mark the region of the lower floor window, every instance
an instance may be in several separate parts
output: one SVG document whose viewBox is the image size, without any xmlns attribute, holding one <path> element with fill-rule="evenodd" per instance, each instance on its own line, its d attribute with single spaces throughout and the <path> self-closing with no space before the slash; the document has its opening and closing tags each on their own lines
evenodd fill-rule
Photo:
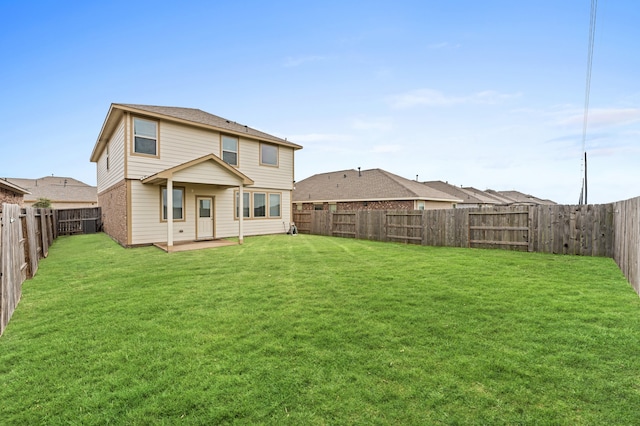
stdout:
<svg viewBox="0 0 640 426">
<path fill-rule="evenodd" d="M 269 194 L 269 216 L 272 217 L 280 217 L 281 215 L 281 209 L 280 205 L 281 195 L 279 194 L 275 194 L 271 193 L 273 194 Z"/>
<path fill-rule="evenodd" d="M 277 218 L 281 217 L 281 193 L 253 192 L 243 192 L 243 218 Z M 235 218 L 239 218 L 239 191 L 235 191 Z"/>
<path fill-rule="evenodd" d="M 172 205 L 173 220 L 184 220 L 184 188 L 173 188 L 173 207 Z M 162 191 L 162 220 L 167 220 L 167 188 L 163 186 Z"/>
<path fill-rule="evenodd" d="M 266 194 L 262 193 L 253 193 L 253 217 L 266 217 Z"/>
<path fill-rule="evenodd" d="M 248 218 L 250 217 L 250 196 L 251 194 L 247 192 L 243 192 L 243 217 Z M 235 217 L 238 218 L 239 216 L 239 192 L 236 192 L 235 195 Z"/>
</svg>

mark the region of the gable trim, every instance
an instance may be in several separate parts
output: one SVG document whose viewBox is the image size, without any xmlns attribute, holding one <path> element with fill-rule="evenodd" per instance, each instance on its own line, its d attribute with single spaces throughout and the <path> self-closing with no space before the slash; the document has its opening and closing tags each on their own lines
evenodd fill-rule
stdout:
<svg viewBox="0 0 640 426">
<path fill-rule="evenodd" d="M 161 183 L 168 179 L 172 178 L 174 174 L 178 172 L 208 161 L 211 161 L 228 172 L 230 174 L 234 176 L 245 186 L 254 184 L 254 181 L 233 167 L 227 164 L 214 154 L 209 154 L 184 163 L 167 169 L 150 176 L 141 178 L 141 182 L 144 184 L 156 184 Z"/>
</svg>

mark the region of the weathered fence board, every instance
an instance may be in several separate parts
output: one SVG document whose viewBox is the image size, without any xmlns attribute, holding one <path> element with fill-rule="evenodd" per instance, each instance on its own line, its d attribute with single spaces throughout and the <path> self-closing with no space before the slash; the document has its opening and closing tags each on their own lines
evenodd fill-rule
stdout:
<svg viewBox="0 0 640 426">
<path fill-rule="evenodd" d="M 383 211 L 379 210 L 343 211 L 309 211 L 293 213 L 295 220 L 300 224 L 298 232 L 324 235 L 409 243 L 436 246 L 486 248 L 497 248 L 536 252 L 612 257 L 614 245 L 613 204 L 576 206 L 566 205 L 517 206 L 476 209 L 457 209 L 414 211 Z"/>
<path fill-rule="evenodd" d="M 330 214 L 331 220 L 331 235 L 341 237 L 356 238 L 357 217 L 357 213 L 355 212 L 333 212 L 333 214 Z"/>
<path fill-rule="evenodd" d="M 469 247 L 476 248 L 497 248 L 525 251 L 529 250 L 529 209 L 520 207 L 515 209 L 483 209 L 469 212 L 469 222 L 468 226 L 469 232 Z"/>
<path fill-rule="evenodd" d="M 310 234 L 311 232 L 312 215 L 311 211 L 295 211 L 293 214 L 293 221 L 297 228 L 298 233 L 305 234 Z"/>
<path fill-rule="evenodd" d="M 385 226 L 387 240 L 392 241 L 414 244 L 421 244 L 423 240 L 424 224 L 424 219 L 422 211 L 408 211 L 388 211 L 385 215 L 386 219 Z"/>
<path fill-rule="evenodd" d="M 1 286 L 0 309 L 0 334 L 2 334 L 12 315 L 17 305 L 21 295 L 21 285 L 25 278 L 23 273 L 24 255 L 22 244 L 23 239 L 22 234 L 22 222 L 20 219 L 20 206 L 8 204 L 3 204 L 2 209 L 2 216 L 0 219 L 0 238 L 2 242 L 0 257 L 1 274 L 0 275 Z"/>
<path fill-rule="evenodd" d="M 29 269 L 28 276 L 29 278 L 35 276 L 38 268 L 38 259 L 39 261 L 37 238 L 39 234 L 38 223 L 36 220 L 36 214 L 35 209 L 26 209 L 25 217 L 26 221 L 26 226 L 28 246 L 28 257 Z"/>
<path fill-rule="evenodd" d="M 54 233 L 54 223 L 52 210 L 27 208 L 23 210 L 18 205 L 8 204 L 2 204 L 0 210 L 0 335 L 3 333 L 21 297 L 23 281 L 34 276 L 38 268 L 38 259 L 48 252 Z"/>
<path fill-rule="evenodd" d="M 640 294 L 640 197 L 614 203 L 614 232 L 615 236 L 614 240 L 614 253 L 613 257 L 623 273 L 638 294 Z"/>
</svg>

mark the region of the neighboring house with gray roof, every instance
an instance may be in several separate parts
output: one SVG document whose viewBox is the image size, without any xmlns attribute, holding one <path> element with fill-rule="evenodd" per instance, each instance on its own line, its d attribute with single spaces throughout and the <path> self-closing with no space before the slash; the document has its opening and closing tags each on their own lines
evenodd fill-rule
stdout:
<svg viewBox="0 0 640 426">
<path fill-rule="evenodd" d="M 293 193 L 293 200 L 296 210 L 364 210 L 368 209 L 399 210 L 440 209 L 452 208 L 463 200 L 413 180 L 407 179 L 381 169 L 359 170 L 350 169 L 339 171 L 317 174 L 296 183 Z"/>
<path fill-rule="evenodd" d="M 24 196 L 30 194 L 28 190 L 10 181 L 5 178 L 4 179 L 0 178 L 0 204 L 4 203 L 13 204 L 24 206 Z"/>
<path fill-rule="evenodd" d="M 165 244 L 170 251 L 173 243 L 231 237 L 237 237 L 241 243 L 245 235 L 285 233 L 292 219 L 291 200 L 294 178 L 294 152 L 302 147 L 286 140 L 198 109 L 189 108 L 113 103 L 110 107 L 90 157 L 97 167 L 98 201 L 102 209 L 103 230 L 123 246 Z"/>
<path fill-rule="evenodd" d="M 508 205 L 510 201 L 505 198 L 491 195 L 483 191 L 473 187 L 460 187 L 461 191 L 481 201 L 484 206 L 491 206 Z"/>
<path fill-rule="evenodd" d="M 459 198 L 463 201 L 457 204 L 457 208 L 472 208 L 492 206 L 501 204 L 494 198 L 486 196 L 481 190 L 478 194 L 474 191 L 465 190 L 465 188 L 455 186 L 443 181 L 425 181 L 423 184 L 455 197 Z"/>
<path fill-rule="evenodd" d="M 6 178 L 7 181 L 26 189 L 28 193 L 24 195 L 24 207 L 30 207 L 40 199 L 45 198 L 51 201 L 51 208 L 60 209 L 91 207 L 97 206 L 97 188 L 70 177 L 47 176 L 36 179 L 12 178 Z"/>
<path fill-rule="evenodd" d="M 510 201 L 510 204 L 525 205 L 553 205 L 557 203 L 547 199 L 542 199 L 529 194 L 525 194 L 521 192 L 513 190 L 507 191 L 497 191 L 488 189 L 490 190 L 485 191 L 490 195 L 502 197 Z"/>
</svg>

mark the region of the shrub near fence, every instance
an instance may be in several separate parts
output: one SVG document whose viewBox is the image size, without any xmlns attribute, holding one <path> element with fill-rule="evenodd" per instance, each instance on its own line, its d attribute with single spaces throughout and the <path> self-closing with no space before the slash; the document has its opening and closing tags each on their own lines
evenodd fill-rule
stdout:
<svg viewBox="0 0 640 426">
<path fill-rule="evenodd" d="M 361 210 L 357 211 L 294 211 L 294 220 L 300 233 L 397 242 L 435 246 L 485 248 L 497 248 L 546 253 L 612 257 L 640 296 L 640 197 L 631 200 L 599 205 L 548 205 L 414 211 Z"/>
<path fill-rule="evenodd" d="M 27 279 L 33 277 L 37 271 L 39 259 L 47 256 L 49 247 L 55 237 L 55 230 L 53 213 L 52 209 L 35 209 L 31 208 L 21 209 L 18 205 L 8 204 L 2 204 L 0 210 L 0 335 L 3 333 L 18 303 L 21 296 L 22 283 Z"/>
</svg>

